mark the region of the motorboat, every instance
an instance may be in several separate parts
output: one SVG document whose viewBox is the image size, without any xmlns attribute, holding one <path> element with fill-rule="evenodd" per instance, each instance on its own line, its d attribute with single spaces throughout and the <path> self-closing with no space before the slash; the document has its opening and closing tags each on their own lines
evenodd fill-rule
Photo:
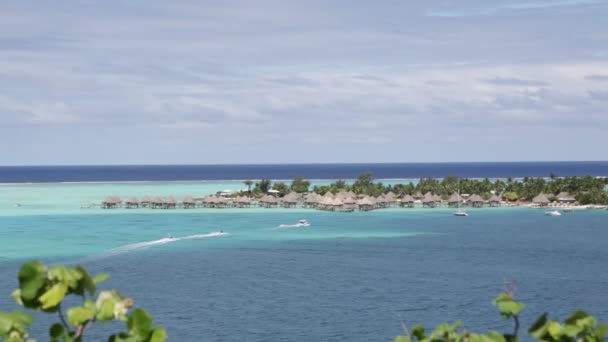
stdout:
<svg viewBox="0 0 608 342">
<path fill-rule="evenodd" d="M 310 223 L 306 220 L 300 220 L 295 224 L 282 224 L 278 227 L 281 228 L 293 228 L 302 227 L 306 227 L 310 226 Z"/>
<path fill-rule="evenodd" d="M 310 226 L 310 223 L 306 220 L 299 220 L 297 224 L 295 225 L 298 227 L 305 227 Z"/>
<path fill-rule="evenodd" d="M 459 216 L 464 217 L 468 216 L 468 212 L 467 214 L 465 211 L 460 210 L 456 212 L 455 211 L 454 216 Z"/>
<path fill-rule="evenodd" d="M 561 216 L 561 215 L 560 211 L 556 210 L 554 211 L 545 212 L 545 215 L 550 216 Z"/>
</svg>

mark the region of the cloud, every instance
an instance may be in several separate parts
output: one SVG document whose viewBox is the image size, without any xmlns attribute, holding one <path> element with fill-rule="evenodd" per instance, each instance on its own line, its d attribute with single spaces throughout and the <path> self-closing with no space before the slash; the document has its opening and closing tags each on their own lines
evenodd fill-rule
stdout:
<svg viewBox="0 0 608 342">
<path fill-rule="evenodd" d="M 461 17 L 483 16 L 504 15 L 527 11 L 542 10 L 546 10 L 558 8 L 567 8 L 585 6 L 602 5 L 604 1 L 598 0 L 555 0 L 553 1 L 536 1 L 518 2 L 496 5 L 492 4 L 488 1 L 489 5 L 465 8 L 457 7 L 446 9 L 435 9 L 427 10 L 426 15 L 432 17 L 456 18 Z"/>
<path fill-rule="evenodd" d="M 591 75 L 586 75 L 585 78 L 586 80 L 597 81 L 608 81 L 608 75 L 598 74 L 589 74 Z"/>
<path fill-rule="evenodd" d="M 337 158 L 366 161 L 372 158 L 388 161 L 402 154 L 402 146 L 426 142 L 418 151 L 411 152 L 412 158 L 446 157 L 444 149 L 467 143 L 470 136 L 482 138 L 494 149 L 500 150 L 502 142 L 576 127 L 580 133 L 568 131 L 577 142 L 592 138 L 595 132 L 607 130 L 605 98 L 608 63 L 597 56 L 608 36 L 602 29 L 608 8 L 598 1 L 494 1 L 468 0 L 448 7 L 445 1 L 393 2 L 389 4 L 324 2 L 226 0 L 221 2 L 177 1 L 87 1 L 85 5 L 70 0 L 63 2 L 5 2 L 0 5 L 0 123 L 21 129 L 8 131 L 0 140 L 30 135 L 58 143 L 68 130 L 113 151 L 109 157 L 133 162 L 145 158 L 159 162 L 199 156 L 205 162 L 254 161 L 257 151 L 277 151 L 276 158 L 292 158 L 301 161 L 333 160 Z M 445 20 L 427 17 L 426 8 L 456 13 L 467 20 Z M 121 136 L 144 142 L 133 153 L 120 147 Z M 190 150 L 205 143 L 215 147 L 210 151 Z M 69 156 L 88 158 L 89 152 L 82 151 Z M 31 158 L 45 158 L 41 150 Z"/>
<path fill-rule="evenodd" d="M 43 103 L 29 104 L 20 102 L 4 96 L 0 96 L 0 123 L 7 124 L 65 124 L 80 122 L 80 117 L 73 112 L 70 106 L 63 102 Z"/>
<path fill-rule="evenodd" d="M 482 80 L 482 81 L 493 84 L 497 85 L 514 86 L 545 86 L 549 85 L 545 82 L 534 80 L 521 79 L 512 77 L 492 77 L 494 78 L 486 79 Z"/>
</svg>

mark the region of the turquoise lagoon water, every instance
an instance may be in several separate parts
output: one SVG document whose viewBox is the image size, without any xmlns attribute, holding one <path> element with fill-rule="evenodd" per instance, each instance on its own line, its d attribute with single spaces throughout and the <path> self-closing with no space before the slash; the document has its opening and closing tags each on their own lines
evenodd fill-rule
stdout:
<svg viewBox="0 0 608 342">
<path fill-rule="evenodd" d="M 0 310 L 11 310 L 16 307 L 8 295 L 15 286 L 18 267 L 24 260 L 41 259 L 47 262 L 82 263 L 95 272 L 108 272 L 113 276 L 105 286 L 119 288 L 153 313 L 157 322 L 167 328 L 171 341 L 387 341 L 400 332 L 400 321 L 433 325 L 445 320 L 463 319 L 467 328 L 477 330 L 508 330 L 511 326 L 499 317 L 490 301 L 508 280 L 516 283 L 518 297 L 528 304 L 523 314 L 524 328 L 545 309 L 555 317 L 561 317 L 578 308 L 584 308 L 604 321 L 608 321 L 608 252 L 608 211 L 580 211 L 549 218 L 540 210 L 519 208 L 471 209 L 467 218 L 454 217 L 449 209 L 390 209 L 371 212 L 333 213 L 302 209 L 205 209 L 168 211 L 79 209 L 81 203 L 96 202 L 108 195 L 198 195 L 241 186 L 224 182 L 214 183 L 70 184 L 18 185 L 0 187 L 0 287 L 7 295 L 0 298 Z M 305 228 L 279 229 L 280 224 L 294 223 L 305 218 L 313 224 Z M 91 340 L 104 340 L 100 327 L 91 331 Z M 35 337 L 44 341 L 46 331 L 33 329 Z M 219 236 L 206 235 L 221 230 L 227 234 Z M 11 205 L 18 202 L 24 205 L 18 209 Z M 163 241 L 170 234 L 178 239 Z M 36 317 L 48 323 L 48 318 Z"/>
</svg>

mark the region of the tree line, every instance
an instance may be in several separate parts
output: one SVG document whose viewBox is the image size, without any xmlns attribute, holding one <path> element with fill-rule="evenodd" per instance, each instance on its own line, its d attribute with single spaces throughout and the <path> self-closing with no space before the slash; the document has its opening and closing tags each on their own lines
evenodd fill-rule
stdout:
<svg viewBox="0 0 608 342">
<path fill-rule="evenodd" d="M 255 196 L 260 196 L 267 193 L 271 190 L 279 196 L 283 196 L 290 192 L 305 193 L 311 191 L 323 195 L 328 192 L 335 193 L 343 191 L 351 191 L 357 194 L 363 194 L 371 196 L 377 196 L 391 192 L 397 195 L 413 195 L 430 193 L 441 196 L 446 199 L 451 195 L 458 192 L 462 194 L 480 194 L 484 199 L 488 199 L 494 194 L 500 195 L 506 201 L 531 200 L 539 194 L 544 193 L 552 200 L 555 195 L 565 192 L 575 197 L 580 204 L 608 204 L 608 193 L 606 189 L 608 185 L 608 178 L 602 178 L 590 176 L 575 177 L 558 177 L 552 173 L 548 178 L 538 177 L 526 177 L 519 179 L 512 178 L 491 180 L 487 178 L 483 179 L 463 178 L 456 176 L 449 176 L 441 179 L 430 177 L 420 179 L 416 184 L 412 182 L 401 184 L 385 184 L 374 180 L 371 173 L 365 173 L 360 175 L 350 184 L 344 180 L 338 180 L 328 185 L 318 185 L 311 187 L 311 183 L 301 176 L 295 177 L 290 184 L 283 182 L 273 182 L 267 178 L 256 182 L 249 180 L 244 182 L 248 189 L 247 194 Z"/>
</svg>

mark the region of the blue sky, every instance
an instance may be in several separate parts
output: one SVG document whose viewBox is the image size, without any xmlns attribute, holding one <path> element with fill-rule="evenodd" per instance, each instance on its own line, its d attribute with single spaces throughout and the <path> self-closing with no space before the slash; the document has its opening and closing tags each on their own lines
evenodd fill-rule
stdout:
<svg viewBox="0 0 608 342">
<path fill-rule="evenodd" d="M 405 162 L 551 160 L 608 160 L 608 31 L 606 25 L 608 2 L 601 0 L 544 0 L 316 1 L 155 1 L 151 0 L 5 1 L 0 2 L 0 165 L 101 164 L 345 162 Z"/>
</svg>

